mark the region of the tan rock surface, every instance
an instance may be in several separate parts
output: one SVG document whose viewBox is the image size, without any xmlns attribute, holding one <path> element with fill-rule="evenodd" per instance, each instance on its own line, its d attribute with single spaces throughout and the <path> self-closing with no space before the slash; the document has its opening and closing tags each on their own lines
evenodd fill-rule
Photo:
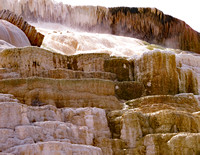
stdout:
<svg viewBox="0 0 200 155">
<path fill-rule="evenodd" d="M 90 145 L 94 145 L 94 140 L 100 138 L 110 138 L 110 132 L 107 121 L 106 116 L 105 110 L 97 108 L 67 108 L 57 109 L 56 107 L 48 105 L 47 106 L 35 107 L 27 106 L 19 103 L 12 95 L 6 94 L 0 94 L 0 109 L 2 109 L 0 115 L 1 120 L 0 121 L 0 137 L 1 135 L 0 144 L 0 151 L 11 150 L 8 148 L 14 149 L 18 144 L 20 149 L 25 144 L 31 144 L 41 142 L 58 141 L 54 143 L 62 142 L 73 143 L 74 150 L 80 153 L 81 147 L 79 148 L 77 144 L 86 144 L 83 148 L 87 153 L 87 149 L 94 148 Z M 32 145 L 27 145 L 27 147 L 32 147 Z M 22 109 L 24 111 L 17 112 Z M 97 149 L 101 152 L 100 148 Z M 66 149 L 70 151 L 70 148 Z"/>
<path fill-rule="evenodd" d="M 128 109 L 135 109 L 136 111 L 140 111 L 144 113 L 150 113 L 155 112 L 160 110 L 169 109 L 179 111 L 195 112 L 200 110 L 200 108 L 198 104 L 198 101 L 193 94 L 189 94 L 185 93 L 184 94 L 170 95 L 158 95 L 142 97 L 140 98 L 128 101 L 126 103 Z"/>
<path fill-rule="evenodd" d="M 189 133 L 197 133 L 192 135 L 195 139 L 200 131 L 200 118 L 198 114 L 199 108 L 198 102 L 195 97 L 191 94 L 182 94 L 178 95 L 165 95 L 149 96 L 136 99 L 126 102 L 126 108 L 122 110 L 113 111 L 108 114 L 108 119 L 110 128 L 112 133 L 112 137 L 115 138 L 121 139 L 125 142 L 127 146 L 125 147 L 139 149 L 143 146 L 143 139 L 146 147 L 146 154 L 162 154 L 164 151 L 169 149 L 167 141 L 173 136 L 180 132 L 185 132 Z M 150 143 L 153 137 L 157 138 L 150 145 L 145 143 Z M 187 145 L 183 146 L 179 142 L 179 147 L 186 147 L 188 150 Z M 166 154 L 175 153 L 176 151 L 172 150 L 172 152 L 166 152 Z M 195 147 L 194 152 L 198 152 L 199 148 Z M 183 143 L 185 143 L 187 139 L 183 139 Z"/>
<path fill-rule="evenodd" d="M 50 154 L 54 155 L 61 154 L 73 155 L 74 154 L 81 154 L 86 155 L 91 154 L 98 155 L 102 155 L 102 152 L 100 148 L 92 146 L 81 145 L 73 144 L 65 142 L 56 142 L 52 141 L 50 142 L 46 142 L 34 144 L 30 144 L 18 146 L 11 148 L 4 152 L 16 154 L 39 154 L 43 155 Z"/>
<path fill-rule="evenodd" d="M 151 134 L 146 136 L 144 140 L 144 144 L 146 147 L 147 154 L 150 155 L 160 154 L 167 155 L 169 154 L 176 155 L 174 154 L 178 155 L 185 154 L 183 155 L 195 154 L 199 154 L 199 149 L 200 151 L 199 144 L 199 138 L 200 134 L 198 133 L 181 133 L 177 134 Z"/>
<path fill-rule="evenodd" d="M 124 81 L 122 82 L 116 82 L 115 87 L 115 92 L 117 97 L 121 99 L 128 100 L 134 99 L 136 98 L 140 98 L 140 97 L 145 95 L 144 89 L 145 91 L 143 84 L 135 81 Z"/>
<path fill-rule="evenodd" d="M 35 106 L 48 104 L 56 106 L 60 108 L 61 107 L 97 107 L 107 109 L 120 109 L 121 105 L 115 96 L 115 86 L 114 82 L 105 80 L 95 79 L 76 80 L 54 79 L 42 78 L 32 77 L 34 78 L 18 79 L 14 79 L 2 80 L 0 81 L 1 93 L 8 93 L 12 94 L 17 98 L 23 103 L 29 105 Z"/>
<path fill-rule="evenodd" d="M 147 95 L 153 95 L 158 94 L 163 95 L 172 94 L 177 94 L 178 92 L 178 84 L 179 86 L 178 79 L 178 74 L 176 70 L 176 58 L 174 54 L 173 53 L 156 51 L 157 52 L 154 52 L 144 53 L 142 57 L 135 62 L 135 67 L 134 71 L 135 73 L 136 81 L 143 83 L 145 87 Z"/>
<path fill-rule="evenodd" d="M 7 49 L 2 51 L 0 54 L 0 66 L 3 68 L 11 69 L 13 71 L 20 73 L 21 76 L 24 77 L 31 76 L 35 76 L 39 75 L 42 71 L 47 70 L 58 68 L 67 68 L 67 56 L 59 55 L 61 54 L 56 54 L 52 52 L 40 48 L 34 47 L 27 47 L 25 48 Z"/>
<path fill-rule="evenodd" d="M 42 72 L 40 76 L 48 78 L 63 79 L 76 79 L 93 78 L 97 78 L 101 79 L 114 80 L 112 81 L 116 80 L 116 74 L 111 73 L 107 72 L 96 71 L 90 72 L 76 71 L 68 69 L 54 69 L 52 70 L 47 70 L 43 72 Z"/>
<path fill-rule="evenodd" d="M 0 124 L 0 128 L 13 128 L 18 125 L 22 124 L 24 125 L 29 124 L 29 120 L 27 119 L 26 112 L 27 109 L 26 106 L 19 104 L 19 101 L 15 99 L 14 100 L 12 95 L 8 95 L 0 94 Z"/>
<path fill-rule="evenodd" d="M 183 67 L 181 61 L 176 59 L 176 55 L 174 53 L 168 52 L 154 51 L 152 52 L 144 53 L 140 58 L 135 61 L 135 65 L 134 70 L 135 80 L 141 83 L 143 83 L 146 90 L 146 95 L 172 95 L 180 93 L 191 93 L 198 94 L 198 78 L 195 72 L 191 69 Z"/>
<path fill-rule="evenodd" d="M 42 77 L 57 78 L 71 79 L 88 78 L 98 78 L 105 79 L 114 80 L 118 78 L 118 74 L 120 74 L 121 78 L 125 79 L 126 76 L 130 77 L 129 76 L 129 68 L 128 70 L 128 75 L 123 76 L 123 74 L 119 73 L 116 75 L 115 71 L 110 71 L 108 65 L 104 65 L 105 61 L 110 59 L 110 56 L 108 54 L 100 53 L 94 54 L 96 53 L 88 54 L 82 54 L 73 56 L 69 56 L 63 55 L 46 50 L 40 48 L 34 47 L 27 47 L 25 48 L 21 48 L 9 49 L 3 50 L 0 54 L 0 67 L 8 70 L 11 72 L 17 72 L 22 77 L 38 76 Z M 124 63 L 120 59 L 117 59 L 121 64 L 121 68 L 127 70 L 126 68 L 123 68 Z M 126 63 L 128 62 L 126 59 Z M 131 66 L 129 67 L 131 70 Z"/>
<path fill-rule="evenodd" d="M 66 56 L 35 47 L 28 47 L 3 50 L 0 54 L 0 94 L 0 127 L 0 152 L 16 154 L 49 154 L 50 151 L 53 154 L 103 154 L 108 155 L 135 154 L 139 155 L 174 154 L 198 154 L 200 151 L 199 145 L 200 121 L 200 107 L 199 96 L 193 94 L 198 94 L 198 70 L 194 64 L 183 58 L 178 59 L 175 54 L 164 52 L 156 51 L 142 55 L 139 59 L 129 60 L 123 58 L 111 57 L 107 54 L 83 54 L 72 56 Z"/>
<path fill-rule="evenodd" d="M 177 64 L 178 68 L 183 69 L 183 72 L 181 72 L 183 78 L 189 78 L 193 83 L 194 84 L 196 85 L 196 87 L 199 87 L 195 89 L 199 89 L 200 85 L 200 71 L 199 66 L 200 68 L 200 62 L 199 64 L 200 59 L 199 55 L 185 54 L 178 54 L 176 57 Z M 195 84 L 196 82 L 196 78 L 197 79 L 198 85 Z M 182 85 L 187 83 L 183 83 L 182 79 L 181 81 Z M 189 70 L 188 74 L 187 71 L 187 70 Z M 182 88 L 186 88 L 188 87 L 184 87 Z"/>
<path fill-rule="evenodd" d="M 179 93 L 191 93 L 198 94 L 198 76 L 196 71 L 192 68 L 188 68 L 184 67 L 184 63 L 176 59 L 176 55 L 172 53 L 166 52 L 156 51 L 148 53 L 143 54 L 139 59 L 135 60 L 128 60 L 120 58 L 113 58 L 106 54 L 101 53 L 93 54 L 83 54 L 72 56 L 68 56 L 55 53 L 40 48 L 32 47 L 28 47 L 24 48 L 8 49 L 2 51 L 0 54 L 0 67 L 6 71 L 8 71 L 0 74 L 1 79 L 11 78 L 26 77 L 36 76 L 43 77 L 61 79 L 75 79 L 96 78 L 112 80 L 124 81 L 128 81 L 135 80 L 143 85 L 144 85 L 145 91 L 143 91 L 143 95 L 166 95 L 170 94 L 173 95 Z M 130 89 L 134 88 L 131 85 Z"/>
</svg>

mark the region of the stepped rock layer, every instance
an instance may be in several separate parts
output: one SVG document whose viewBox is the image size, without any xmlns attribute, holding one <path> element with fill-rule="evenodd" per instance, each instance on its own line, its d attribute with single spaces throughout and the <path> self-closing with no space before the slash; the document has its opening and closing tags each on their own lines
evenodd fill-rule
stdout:
<svg viewBox="0 0 200 155">
<path fill-rule="evenodd" d="M 57 79 L 59 80 L 44 78 L 30 78 L 26 79 L 12 79 L 4 80 L 0 81 L 1 93 L 8 93 L 12 94 L 18 98 L 22 103 L 29 105 L 41 105 L 50 104 L 59 107 L 97 107 L 105 109 L 120 109 L 121 105 L 115 96 L 115 86 L 114 82 L 109 81 L 105 80 L 93 79 L 75 80 L 71 80 Z"/>
<path fill-rule="evenodd" d="M 189 68 L 185 68 L 181 61 L 176 59 L 176 55 L 174 53 L 170 52 L 153 51 L 153 52 L 144 53 L 143 55 L 134 62 L 134 74 L 135 80 L 139 82 L 144 84 L 146 95 L 158 95 L 156 94 L 165 95 L 171 94 L 173 95 L 179 93 L 193 93 L 197 95 L 198 93 L 198 78 L 196 74 L 196 72 Z"/>
<path fill-rule="evenodd" d="M 6 69 L 19 73 L 22 77 L 41 76 L 39 77 L 68 78 L 72 77 L 88 78 L 93 76 L 98 78 L 102 77 L 104 79 L 111 79 L 115 80 L 116 79 L 120 81 L 126 81 L 133 80 L 133 62 L 122 58 L 114 58 L 109 56 L 109 54 L 102 53 L 82 54 L 70 56 L 63 55 L 39 48 L 35 47 L 24 47 L 26 48 L 4 49 L 0 54 L 0 67 Z M 53 73 L 58 73 L 61 75 L 55 74 Z"/>
<path fill-rule="evenodd" d="M 114 111 L 108 113 L 108 119 L 113 139 L 114 138 L 119 138 L 123 140 L 126 144 L 128 148 L 135 148 L 139 154 L 188 154 L 188 152 L 195 154 L 199 152 L 199 148 L 198 144 L 199 140 L 200 125 L 199 108 L 198 102 L 192 94 L 180 94 L 175 96 L 171 95 L 167 95 L 149 96 L 133 100 L 126 102 L 126 108 L 122 110 Z M 189 142 L 186 142 L 187 135 L 190 140 Z M 176 150 L 176 146 L 180 148 L 179 151 Z M 179 132 L 184 132 L 186 133 L 179 134 Z M 184 149 L 184 151 L 180 150 Z"/>
<path fill-rule="evenodd" d="M 86 154 L 104 154 L 108 155 L 115 154 L 137 154 L 141 155 L 146 154 L 193 154 L 198 154 L 200 150 L 198 143 L 199 143 L 200 129 L 199 123 L 200 119 L 198 103 L 193 94 L 165 95 L 161 95 L 149 97 L 145 97 L 138 99 L 126 102 L 126 108 L 122 110 L 115 110 L 107 113 L 107 119 L 105 110 L 97 108 L 64 108 L 58 109 L 55 107 L 50 105 L 40 106 L 28 106 L 20 103 L 13 95 L 5 94 L 0 94 L 0 137 L 0 148 L 1 152 L 15 154 L 29 153 L 44 154 L 49 151 L 53 154 L 60 153 L 75 153 L 80 154 L 84 152 Z M 148 105 L 155 108 L 149 111 Z"/>
<path fill-rule="evenodd" d="M 75 153 L 80 154 L 80 152 L 87 154 L 102 154 L 101 148 L 90 146 L 94 144 L 93 139 L 104 138 L 110 138 L 110 133 L 109 129 L 107 125 L 106 113 L 103 109 L 93 108 L 76 108 L 72 109 L 66 108 L 62 109 L 58 109 L 53 106 L 33 107 L 20 104 L 18 100 L 11 95 L 7 94 L 0 94 L 0 109 L 1 113 L 0 122 L 0 151 L 7 152 L 15 154 L 32 154 L 31 152 L 38 154 L 44 154 L 49 152 L 47 151 L 54 151 L 50 153 L 55 154 L 59 152 L 66 154 L 67 153 Z M 43 147 L 38 147 L 38 145 L 46 145 Z M 60 147 L 66 147 L 65 149 Z"/>
<path fill-rule="evenodd" d="M 29 40 L 31 44 L 33 46 L 38 46 L 40 47 L 44 38 L 44 35 L 40 34 L 42 33 L 37 32 L 34 26 L 32 26 L 25 21 L 22 16 L 19 16 L 12 12 L 8 10 L 1 10 L 0 13 L 0 19 L 6 20 L 7 21 L 11 23 L 16 26 L 23 31 Z M 14 42 L 21 41 L 22 43 L 24 42 L 28 39 L 24 38 L 20 38 L 16 36 L 11 36 L 10 40 L 4 40 L 6 41 L 18 47 L 19 47 L 19 45 Z M 12 32 L 17 33 L 17 32 L 18 31 L 13 28 Z M 20 46 L 25 46 L 31 45 L 29 44 L 23 44 Z M 7 23 L 7 29 L 9 28 Z M 21 35 L 19 34 L 18 34 L 19 36 Z M 9 41 L 11 40 L 12 42 Z M 1 31 L 2 33 L 2 30 Z M 2 35 L 1 36 L 2 38 Z"/>
<path fill-rule="evenodd" d="M 198 76 L 195 70 L 189 68 L 185 68 L 183 63 L 178 59 L 174 53 L 168 52 L 155 51 L 143 54 L 141 57 L 133 60 L 128 60 L 124 58 L 116 57 L 112 57 L 104 53 L 100 53 L 82 54 L 69 56 L 63 55 L 39 48 L 35 47 L 24 47 L 26 48 L 5 49 L 0 54 L 0 75 L 0 79 L 15 78 L 26 78 L 36 76 L 43 78 L 64 79 L 79 79 L 98 78 L 104 80 L 120 81 L 121 83 L 114 82 L 116 86 L 115 88 L 117 96 L 124 99 L 131 99 L 145 95 L 166 95 L 170 94 L 173 95 L 179 93 L 191 93 L 198 94 Z M 139 90 L 137 93 L 133 92 L 134 93 L 129 92 L 134 88 Z M 128 84 L 133 85 L 130 87 L 124 85 Z M 126 95 L 122 93 L 126 92 L 130 95 Z M 124 81 L 130 81 L 129 84 Z M 135 81 L 130 84 L 134 79 Z"/>
<path fill-rule="evenodd" d="M 18 14 L 22 14 L 23 17 L 28 20 L 36 20 L 51 22 L 61 23 L 70 26 L 90 31 L 99 32 L 110 33 L 118 35 L 122 35 L 134 37 L 145 40 L 151 43 L 154 43 L 169 47 L 176 48 L 189 51 L 200 52 L 200 34 L 192 29 L 184 22 L 171 16 L 165 14 L 161 11 L 157 9 L 153 8 L 132 8 L 124 7 L 108 8 L 96 6 L 71 6 L 66 4 L 60 3 L 55 3 L 54 1 L 48 0 L 39 1 L 33 0 L 26 1 L 20 0 L 15 0 L 9 1 L 5 0 L 1 0 L 4 7 Z"/>
<path fill-rule="evenodd" d="M 86 155 L 90 154 L 97 155 L 102 155 L 102 150 L 99 148 L 91 146 L 80 145 L 68 143 L 69 142 L 56 142 L 53 141 L 49 142 L 43 142 L 35 144 L 28 144 L 15 147 L 12 148 L 7 150 L 6 153 L 17 154 L 38 154 L 42 155 L 51 154 L 65 154 L 69 155 L 78 154 Z"/>
<path fill-rule="evenodd" d="M 199 83 L 198 54 L 189 57 L 191 54 L 175 54 L 171 52 L 161 51 L 156 50 L 151 52 L 145 53 L 139 57 L 132 59 L 111 56 L 104 53 L 95 53 L 74 55 L 68 56 L 56 53 L 36 47 L 25 47 L 21 48 L 3 49 L 0 54 L 0 154 L 4 154 L 8 153 L 13 155 L 18 154 L 72 154 L 121 155 L 134 154 L 141 155 L 174 154 L 178 155 L 199 154 L 200 150 L 200 103 L 198 93 Z"/>
</svg>

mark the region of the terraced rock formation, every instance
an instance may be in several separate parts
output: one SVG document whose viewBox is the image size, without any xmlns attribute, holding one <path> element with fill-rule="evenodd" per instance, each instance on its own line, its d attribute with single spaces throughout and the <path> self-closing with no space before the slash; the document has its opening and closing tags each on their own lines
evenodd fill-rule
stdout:
<svg viewBox="0 0 200 155">
<path fill-rule="evenodd" d="M 111 56 L 108 54 L 96 53 L 67 56 L 56 53 L 36 47 L 26 47 L 24 48 L 18 48 L 6 49 L 0 52 L 0 146 L 0 154 L 8 153 L 13 154 L 86 154 L 107 155 L 136 154 L 140 155 L 173 154 L 179 155 L 199 154 L 200 150 L 200 106 L 198 98 L 199 90 L 199 78 L 198 63 L 199 55 L 175 54 L 171 52 L 166 52 L 156 51 L 145 53 L 140 58 L 130 59 Z"/>
<path fill-rule="evenodd" d="M 109 8 L 97 6 L 71 6 L 66 4 L 60 3 L 55 3 L 54 1 L 50 0 L 37 1 L 33 0 L 26 1 L 20 0 L 2 0 L 4 8 L 8 9 L 18 14 L 22 14 L 23 17 L 28 20 L 49 22 L 60 23 L 75 28 L 83 29 L 91 32 L 100 32 L 118 35 L 122 35 L 141 39 L 151 43 L 158 44 L 167 47 L 180 49 L 188 51 L 192 51 L 200 53 L 200 34 L 194 30 L 188 25 L 183 21 L 168 15 L 166 15 L 161 11 L 155 8 L 137 8 L 121 7 Z"/>
</svg>

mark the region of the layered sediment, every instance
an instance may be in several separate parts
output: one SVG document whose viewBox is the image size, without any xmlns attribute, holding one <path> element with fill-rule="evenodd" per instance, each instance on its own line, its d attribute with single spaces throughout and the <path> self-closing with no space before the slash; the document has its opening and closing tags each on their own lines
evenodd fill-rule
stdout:
<svg viewBox="0 0 200 155">
<path fill-rule="evenodd" d="M 50 154 L 54 155 L 58 154 L 111 155 L 133 154 L 142 155 L 174 155 L 200 154 L 200 69 L 200 59 L 199 54 L 186 54 L 181 53 L 177 54 L 163 50 L 154 50 L 142 53 L 137 57 L 124 57 L 112 56 L 108 53 L 94 53 L 71 55 L 64 55 L 37 47 L 27 47 L 17 48 L 8 43 L 1 41 L 0 43 L 11 48 L 0 50 L 0 155 L 9 154 L 13 155 L 22 154 L 39 154 L 43 155 Z M 160 10 L 149 8 L 124 8 L 84 7 L 80 6 L 74 7 L 60 3 L 56 4 L 49 0 L 38 1 L 34 0 L 28 1 L 16 0 L 8 1 L 0 0 L 2 6 L 22 15 L 24 19 L 57 22 L 83 29 L 98 32 L 106 32 L 118 35 L 125 35 L 139 38 L 166 46 L 188 49 L 198 52 L 199 44 L 199 34 L 194 31 L 183 22 L 170 16 L 164 15 Z M 15 21 L 25 29 L 28 25 L 21 17 L 17 17 L 8 11 L 4 11 L 1 15 L 8 20 Z M 76 34 L 70 34 L 67 51 L 73 53 L 77 48 L 81 48 L 81 44 L 71 36 Z M 35 37 L 39 34 L 32 28 L 25 32 L 30 32 L 33 43 L 40 43 Z M 109 38 L 105 39 L 100 37 L 102 42 L 108 47 L 113 47 L 112 41 L 108 42 Z M 82 35 L 79 39 L 86 40 L 90 35 Z M 61 41 L 63 36 L 57 35 L 55 40 Z M 134 43 L 140 44 L 139 40 L 133 39 Z M 89 42 L 96 41 L 94 36 Z M 119 41 L 126 38 L 115 39 Z"/>
<path fill-rule="evenodd" d="M 145 53 L 140 58 L 130 59 L 110 56 L 109 54 L 95 53 L 66 56 L 36 47 L 4 49 L 0 54 L 0 138 L 0 150 L 2 153 L 19 154 L 59 154 L 103 154 L 107 155 L 130 154 L 137 154 L 141 155 L 150 154 L 154 155 L 159 154 L 198 154 L 200 150 L 198 143 L 200 139 L 200 111 L 198 91 L 199 87 L 198 69 L 198 65 L 188 59 L 188 55 L 177 55 L 171 52 L 166 52 L 156 51 Z M 198 56 L 193 55 L 193 60 L 198 60 Z"/>
</svg>

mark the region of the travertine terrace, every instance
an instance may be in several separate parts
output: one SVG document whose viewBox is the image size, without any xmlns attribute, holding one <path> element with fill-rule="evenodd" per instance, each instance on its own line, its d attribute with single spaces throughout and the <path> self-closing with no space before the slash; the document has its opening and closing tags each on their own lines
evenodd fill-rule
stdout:
<svg viewBox="0 0 200 155">
<path fill-rule="evenodd" d="M 171 16 L 165 14 L 161 11 L 155 8 L 131 8 L 125 7 L 109 8 L 98 6 L 71 6 L 66 4 L 60 3 L 56 3 L 51 0 L 40 0 L 42 1 L 34 0 L 1 0 L 5 7 L 6 8 L 18 14 L 20 14 L 28 20 L 37 21 L 41 21 L 59 23 L 75 28 L 82 29 L 89 32 L 100 32 L 132 37 L 144 40 L 152 43 L 161 45 L 172 48 L 176 48 L 188 51 L 200 52 L 200 34 L 194 30 L 188 25 L 185 22 Z"/>
<path fill-rule="evenodd" d="M 134 60 L 129 60 L 118 57 L 112 57 L 107 54 L 84 54 L 72 56 L 63 55 L 35 47 L 26 47 L 24 48 L 5 49 L 0 54 L 0 64 L 1 70 L 0 79 L 0 116 L 0 131 L 1 137 L 0 150 L 3 152 L 17 154 L 48 154 L 49 149 L 52 154 L 60 153 L 69 154 L 79 153 L 92 154 L 179 154 L 184 150 L 183 154 L 194 153 L 198 153 L 199 149 L 198 142 L 200 139 L 200 124 L 198 93 L 198 73 L 191 68 L 195 67 L 189 63 L 187 68 L 182 67 L 188 62 L 181 55 L 177 56 L 173 53 L 156 51 L 144 54 L 138 59 Z"/>
<path fill-rule="evenodd" d="M 99 35 L 83 35 L 77 32 L 63 32 L 54 30 L 57 35 L 56 37 L 51 36 L 55 44 L 50 48 L 44 37 L 45 48 L 28 45 L 18 47 L 8 40 L 0 40 L 0 155 L 19 155 L 23 154 L 30 155 L 77 155 L 81 154 L 89 155 L 200 155 L 200 98 L 199 94 L 200 86 L 200 54 L 173 49 L 171 50 L 136 39 L 117 36 Z M 125 14 L 130 10 L 134 13 L 146 16 L 150 12 L 159 16 L 159 21 L 179 21 L 163 14 L 156 9 L 117 8 L 108 10 L 114 15 Z M 108 51 L 109 47 L 120 47 L 120 42 L 125 45 L 124 39 L 131 44 L 132 42 L 147 49 L 138 54 L 133 51 L 129 52 L 123 57 Z M 34 15 L 35 19 L 43 19 L 47 13 L 37 12 L 33 15 L 30 9 L 27 14 L 27 10 L 34 7 L 34 2 L 27 6 L 25 0 L 23 5 L 28 18 Z M 62 43 L 67 45 L 62 54 L 52 50 Z M 77 49 L 84 45 L 90 53 L 77 54 Z M 75 7 L 75 10 L 90 12 L 94 7 L 87 9 L 87 7 Z M 108 49 L 100 49 L 98 53 L 94 53 L 92 48 L 101 48 L 100 44 Z M 99 44 L 86 44 L 92 41 L 103 41 Z M 28 37 L 24 32 L 23 37 L 30 41 L 32 37 Z M 51 19 L 53 14 L 49 13 L 47 17 Z M 0 30 L 0 34 L 5 34 L 4 29 Z M 112 37 L 112 42 L 104 41 Z M 115 23 L 124 21 L 115 19 Z M 191 49 L 198 46 L 191 44 Z M 46 31 L 47 38 L 51 33 Z M 17 27 L 9 22 L 9 26 Z M 108 12 L 104 8 L 97 8 Z M 86 42 L 80 42 L 81 38 Z M 10 31 L 10 35 L 15 32 Z M 38 33 L 34 31 L 34 36 Z M 114 40 L 119 41 L 114 44 Z M 6 5 L 5 0 L 2 4 Z M 41 40 L 37 43 L 42 44 Z"/>
</svg>

